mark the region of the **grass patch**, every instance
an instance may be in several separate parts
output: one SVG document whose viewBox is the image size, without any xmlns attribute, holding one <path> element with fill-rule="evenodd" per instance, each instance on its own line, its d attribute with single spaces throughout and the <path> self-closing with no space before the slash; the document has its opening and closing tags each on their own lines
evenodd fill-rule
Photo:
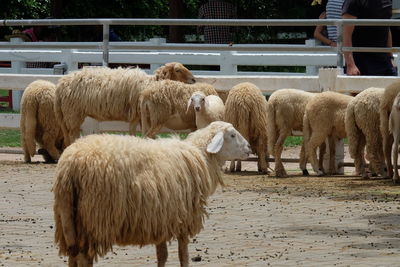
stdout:
<svg viewBox="0 0 400 267">
<path fill-rule="evenodd" d="M 0 130 L 0 147 L 20 147 L 21 145 L 20 139 L 21 135 L 20 130 Z"/>
<path fill-rule="evenodd" d="M 303 139 L 303 137 L 301 136 L 291 136 L 287 137 L 285 141 L 284 146 L 289 147 L 299 146 L 302 145 Z"/>
</svg>

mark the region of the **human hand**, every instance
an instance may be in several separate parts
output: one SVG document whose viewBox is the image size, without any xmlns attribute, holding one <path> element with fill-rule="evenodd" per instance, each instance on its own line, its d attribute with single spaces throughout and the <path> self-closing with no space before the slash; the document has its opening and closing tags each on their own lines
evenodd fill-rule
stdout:
<svg viewBox="0 0 400 267">
<path fill-rule="evenodd" d="M 332 41 L 329 45 L 332 47 L 337 47 L 337 43 Z"/>
<path fill-rule="evenodd" d="M 356 65 L 347 65 L 347 67 L 346 74 L 349 75 L 354 76 L 359 75 L 361 74 L 359 70 Z"/>
</svg>

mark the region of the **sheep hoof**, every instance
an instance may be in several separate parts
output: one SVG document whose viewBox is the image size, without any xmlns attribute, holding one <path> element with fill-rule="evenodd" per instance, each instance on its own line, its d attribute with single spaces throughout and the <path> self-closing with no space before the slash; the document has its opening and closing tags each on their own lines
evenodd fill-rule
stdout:
<svg viewBox="0 0 400 267">
<path fill-rule="evenodd" d="M 287 177 L 287 174 L 285 170 L 276 170 L 275 172 L 275 176 L 278 177 L 282 178 Z"/>
<path fill-rule="evenodd" d="M 324 172 L 320 170 L 317 171 L 317 176 L 320 177 L 325 176 Z"/>
<path fill-rule="evenodd" d="M 303 169 L 305 170 L 302 170 L 303 175 L 305 176 L 309 176 L 309 173 L 307 169 Z"/>
</svg>

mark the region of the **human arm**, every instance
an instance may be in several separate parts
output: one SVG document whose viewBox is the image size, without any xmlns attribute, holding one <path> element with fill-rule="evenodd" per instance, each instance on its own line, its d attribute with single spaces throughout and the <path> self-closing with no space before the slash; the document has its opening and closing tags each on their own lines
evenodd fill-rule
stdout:
<svg viewBox="0 0 400 267">
<path fill-rule="evenodd" d="M 325 27 L 324 25 L 317 25 L 314 31 L 314 38 L 318 40 L 322 43 L 329 46 L 336 47 L 336 43 L 332 41 L 323 34 L 323 31 Z M 326 13 L 325 11 L 320 14 L 319 19 L 325 19 L 326 17 Z"/>
<path fill-rule="evenodd" d="M 347 69 L 346 72 L 347 75 L 360 75 L 360 72 L 358 68 L 355 64 L 352 52 L 346 51 L 348 52 L 344 52 L 344 56 L 346 64 Z M 346 47 L 352 47 L 352 37 L 355 26 L 353 25 L 344 25 L 343 28 L 343 46 Z M 346 13 L 342 15 L 343 20 L 344 19 L 356 19 L 358 18 L 354 16 L 347 13 Z"/>
</svg>

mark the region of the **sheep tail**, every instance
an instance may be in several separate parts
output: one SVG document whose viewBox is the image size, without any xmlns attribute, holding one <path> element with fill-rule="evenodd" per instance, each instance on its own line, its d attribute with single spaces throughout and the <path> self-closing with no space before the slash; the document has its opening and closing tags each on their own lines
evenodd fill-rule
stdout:
<svg viewBox="0 0 400 267">
<path fill-rule="evenodd" d="M 79 249 L 77 240 L 76 221 L 76 216 L 78 196 L 77 190 L 72 180 L 74 180 L 64 174 L 62 169 L 59 173 L 53 189 L 55 197 L 54 205 L 55 223 L 55 241 L 59 246 L 59 254 L 62 255 L 75 257 L 79 253 Z"/>
<path fill-rule="evenodd" d="M 303 143 L 306 148 L 306 145 L 310 139 L 312 132 L 312 131 L 309 119 L 307 113 L 305 113 L 303 119 Z"/>
<path fill-rule="evenodd" d="M 349 146 L 349 151 L 350 155 L 353 159 L 358 156 L 357 155 L 357 150 L 360 144 L 359 145 L 360 135 L 362 134 L 360 130 L 357 126 L 355 119 L 354 106 L 350 104 L 346 112 L 345 121 L 346 133 L 348 138 Z"/>
<path fill-rule="evenodd" d="M 21 128 L 23 129 L 22 134 L 23 132 L 22 140 L 24 147 L 32 158 L 35 154 L 36 149 L 36 145 L 35 136 L 37 124 L 37 120 L 36 115 L 37 117 L 38 103 L 35 101 L 29 101 L 24 108 L 24 111 L 22 112 L 21 119 Z"/>
<path fill-rule="evenodd" d="M 277 130 L 275 116 L 275 107 L 272 103 L 268 103 L 267 106 L 267 133 L 268 139 L 267 137 L 268 143 L 268 151 L 274 155 L 275 157 L 275 149 L 274 149 L 277 138 Z"/>
</svg>

